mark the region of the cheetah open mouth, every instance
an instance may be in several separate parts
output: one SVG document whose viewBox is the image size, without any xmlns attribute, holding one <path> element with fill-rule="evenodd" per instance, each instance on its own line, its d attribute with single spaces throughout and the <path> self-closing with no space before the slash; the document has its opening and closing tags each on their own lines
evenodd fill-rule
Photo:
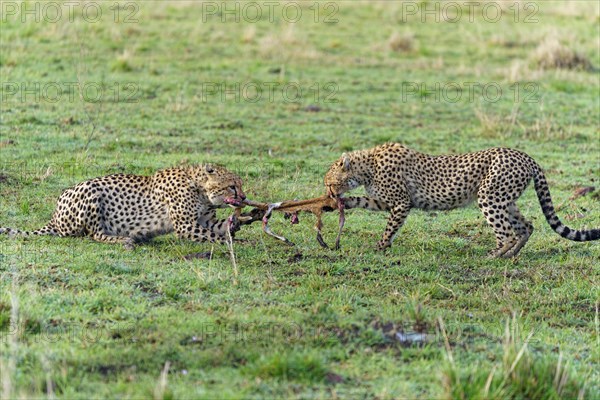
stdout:
<svg viewBox="0 0 600 400">
<path fill-rule="evenodd" d="M 242 205 L 242 200 L 231 197 L 228 197 L 223 200 L 224 203 L 233 207 L 241 207 Z"/>
</svg>

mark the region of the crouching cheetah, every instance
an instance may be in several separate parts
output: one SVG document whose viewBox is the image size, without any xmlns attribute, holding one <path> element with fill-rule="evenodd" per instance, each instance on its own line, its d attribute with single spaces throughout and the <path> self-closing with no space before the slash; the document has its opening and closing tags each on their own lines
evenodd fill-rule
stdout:
<svg viewBox="0 0 600 400">
<path fill-rule="evenodd" d="M 217 165 L 205 164 L 197 166 L 165 169 L 150 176 L 118 174 L 88 180 L 64 191 L 58 200 L 56 209 L 50 222 L 41 229 L 30 232 L 7 228 L 0 228 L 0 232 L 13 236 L 45 235 L 64 236 L 89 236 L 100 242 L 119 243 L 130 249 L 137 243 L 159 235 L 174 232 L 180 237 L 200 242 L 204 241 L 224 243 L 228 240 L 228 229 L 231 235 L 239 229 L 240 221 L 234 217 L 222 220 L 216 220 L 216 208 L 240 206 L 245 197 L 240 177 Z"/>
<path fill-rule="evenodd" d="M 584 230 L 574 230 L 562 224 L 555 213 L 546 179 L 539 165 L 529 156 L 521 151 L 505 148 L 493 148 L 468 154 L 433 156 L 414 151 L 400 144 L 389 143 L 371 149 L 355 151 L 344 155 L 331 166 L 323 180 L 330 196 L 338 199 L 346 192 L 364 184 L 368 197 L 359 199 L 355 207 L 391 212 L 383 237 L 376 246 L 381 250 L 389 247 L 412 208 L 428 210 L 446 210 L 465 206 L 476 198 L 479 207 L 495 234 L 497 246 L 490 256 L 510 258 L 517 255 L 532 234 L 533 226 L 520 213 L 515 202 L 533 178 L 536 192 L 544 214 L 552 229 L 564 238 L 575 241 L 591 241 L 600 239 L 600 229 Z"/>
</svg>

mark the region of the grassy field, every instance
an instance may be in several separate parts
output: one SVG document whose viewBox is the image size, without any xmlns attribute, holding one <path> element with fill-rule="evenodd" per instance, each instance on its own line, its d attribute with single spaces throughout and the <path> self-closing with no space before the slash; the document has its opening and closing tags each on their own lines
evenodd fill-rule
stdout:
<svg viewBox="0 0 600 400">
<path fill-rule="evenodd" d="M 1 2 L 0 226 L 34 229 L 48 222 L 60 191 L 83 180 L 115 172 L 148 174 L 167 166 L 208 161 L 220 163 L 239 173 L 252 200 L 272 201 L 323 195 L 322 176 L 342 152 L 394 141 L 431 153 L 467 152 L 494 146 L 510 146 L 527 152 L 544 167 L 560 218 L 574 229 L 600 226 L 600 95 L 600 11 L 595 1 L 506 2 L 459 8 L 436 2 L 274 2 L 275 6 L 211 2 L 128 1 L 78 4 L 58 10 L 44 2 Z M 271 226 L 297 244 L 290 248 L 263 234 L 258 224 L 242 229 L 234 246 L 236 269 L 226 248 L 164 236 L 131 252 L 85 239 L 34 238 L 13 240 L 0 236 L 0 392 L 3 398 L 380 398 L 600 398 L 599 294 L 600 248 L 597 243 L 574 243 L 560 238 L 546 223 L 534 193 L 530 188 L 519 203 L 537 229 L 517 260 L 488 260 L 486 254 L 494 245 L 493 235 L 475 206 L 449 212 L 412 212 L 391 250 L 382 255 L 373 249 L 385 226 L 386 214 L 349 211 L 341 251 L 323 250 L 316 243 L 310 214 L 293 227 L 276 215 Z M 338 218 L 333 212 L 325 218 L 325 239 L 332 243 Z M 595 193 L 574 197 L 577 187 L 597 186 Z M 194 258 L 194 254 L 211 251 L 213 259 Z"/>
</svg>

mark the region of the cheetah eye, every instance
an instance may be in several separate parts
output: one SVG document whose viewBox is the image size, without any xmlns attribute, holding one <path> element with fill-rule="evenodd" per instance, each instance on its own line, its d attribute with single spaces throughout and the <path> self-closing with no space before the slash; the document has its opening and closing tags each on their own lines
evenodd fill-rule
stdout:
<svg viewBox="0 0 600 400">
<path fill-rule="evenodd" d="M 230 189 L 235 190 L 236 190 L 236 186 L 233 185 L 229 187 Z"/>
</svg>

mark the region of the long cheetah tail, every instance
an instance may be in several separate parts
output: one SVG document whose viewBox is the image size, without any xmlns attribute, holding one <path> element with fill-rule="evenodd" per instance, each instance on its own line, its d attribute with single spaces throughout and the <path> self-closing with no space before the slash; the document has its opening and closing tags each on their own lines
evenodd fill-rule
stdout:
<svg viewBox="0 0 600 400">
<path fill-rule="evenodd" d="M 535 165 L 534 174 L 533 178 L 536 192 L 545 217 L 547 221 L 554 231 L 564 238 L 574 241 L 591 241 L 600 239 L 600 229 L 582 230 L 575 230 L 568 227 L 561 222 L 557 216 L 554 208 L 549 190 L 548 184 L 541 168 L 537 165 Z"/>
<path fill-rule="evenodd" d="M 8 228 L 4 228 L 0 227 L 0 234 L 6 234 L 10 236 L 20 236 L 25 237 L 33 235 L 43 235 L 58 236 L 58 233 L 51 222 L 39 229 L 34 231 L 24 231 L 16 229 Z"/>
</svg>

